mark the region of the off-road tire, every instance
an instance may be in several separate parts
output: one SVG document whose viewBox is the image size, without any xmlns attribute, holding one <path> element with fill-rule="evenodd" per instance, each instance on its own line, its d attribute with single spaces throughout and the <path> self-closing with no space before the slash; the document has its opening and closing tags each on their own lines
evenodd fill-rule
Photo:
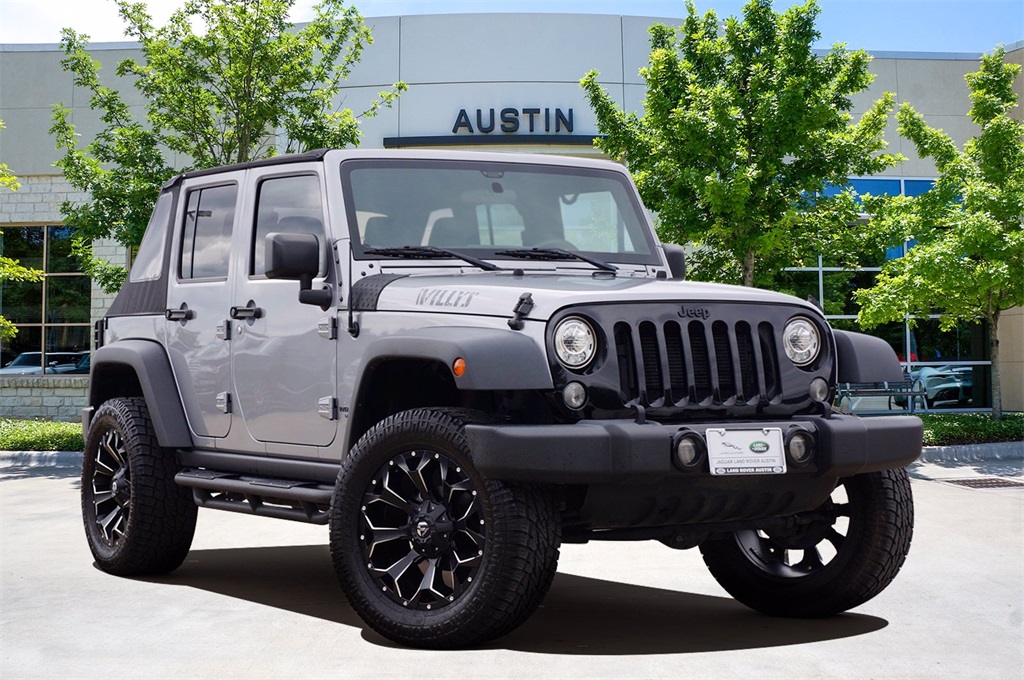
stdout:
<svg viewBox="0 0 1024 680">
<path fill-rule="evenodd" d="M 97 565 L 106 572 L 122 576 L 156 575 L 173 571 L 183 562 L 190 548 L 194 533 L 198 509 L 189 490 L 174 483 L 174 477 L 178 469 L 173 451 L 158 444 L 145 401 L 140 398 L 116 398 L 103 403 L 93 417 L 85 443 L 81 491 L 82 511 L 87 540 Z M 111 487 L 118 488 L 118 495 L 111 492 Z"/>
<path fill-rule="evenodd" d="M 498 638 L 520 625 L 538 608 L 556 573 L 560 538 L 559 512 L 551 489 L 483 479 L 476 471 L 462 425 L 486 419 L 482 413 L 452 409 L 416 409 L 394 415 L 377 424 L 361 438 L 342 464 L 333 498 L 330 517 L 330 544 L 336 574 L 354 609 L 371 628 L 389 639 L 410 646 L 439 649 L 470 646 Z M 402 512 L 386 524 L 409 527 L 406 534 L 380 541 L 384 534 L 371 528 L 383 524 L 375 519 L 392 508 L 375 505 L 383 484 L 422 509 L 438 500 L 435 488 L 447 489 L 448 502 L 442 503 L 453 519 L 460 514 L 482 528 L 479 551 L 456 521 L 448 534 L 441 533 L 442 522 L 425 537 L 414 534 L 418 511 Z M 407 561 L 413 583 L 429 570 L 432 577 L 441 569 L 440 596 L 422 582 L 411 589 L 370 570 L 389 564 L 391 555 L 376 565 L 378 543 Z M 467 543 L 477 558 L 473 567 L 444 570 L 444 565 L 461 564 Z M 450 540 L 450 549 L 424 547 L 422 541 L 461 533 Z M 418 468 L 422 491 L 414 490 L 410 468 Z M 429 548 L 442 556 L 418 553 Z M 454 583 L 451 596 L 446 589 L 448 583 Z M 445 476 L 455 486 L 445 486 Z"/>
<path fill-rule="evenodd" d="M 804 541 L 815 546 L 803 549 L 802 558 L 796 565 L 786 563 L 786 547 L 800 542 L 801 536 L 772 537 L 770 533 L 748 531 L 706 541 L 700 547 L 705 562 L 713 576 L 735 599 L 753 609 L 770 615 L 798 618 L 825 617 L 849 610 L 873 598 L 891 583 L 902 566 L 910 546 L 913 527 L 913 501 L 907 472 L 903 468 L 863 474 L 841 480 L 837 488 L 845 488 L 848 501 L 845 505 L 828 502 L 819 510 L 824 515 L 832 514 L 833 520 L 829 527 L 808 528 Z M 835 555 L 824 565 L 809 552 L 828 542 L 835 546 Z M 848 518 L 845 538 L 836 529 L 835 518 Z"/>
</svg>

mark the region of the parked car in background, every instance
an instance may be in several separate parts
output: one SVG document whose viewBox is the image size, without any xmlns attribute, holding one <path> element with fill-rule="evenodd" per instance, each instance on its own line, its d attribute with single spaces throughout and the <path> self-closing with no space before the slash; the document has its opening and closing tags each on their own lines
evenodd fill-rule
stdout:
<svg viewBox="0 0 1024 680">
<path fill-rule="evenodd" d="M 91 361 L 91 353 L 87 351 L 82 352 L 78 352 L 74 354 L 74 361 L 70 363 L 63 363 L 53 367 L 53 373 L 61 374 L 82 375 L 86 375 L 89 373 Z"/>
<path fill-rule="evenodd" d="M 88 352 L 49 352 L 45 354 L 46 364 L 44 368 L 43 363 L 44 358 L 42 352 L 22 352 L 0 370 L 0 375 L 25 375 L 40 374 L 77 373 L 76 367 L 82 360 L 82 355 L 85 355 L 86 368 L 84 372 L 88 374 Z"/>
<path fill-rule="evenodd" d="M 971 403 L 973 394 L 973 368 L 969 366 L 946 365 L 937 367 L 926 366 L 912 372 L 916 380 L 920 380 L 925 396 L 926 401 L 929 408 L 942 404 L 955 405 L 967 405 Z"/>
</svg>

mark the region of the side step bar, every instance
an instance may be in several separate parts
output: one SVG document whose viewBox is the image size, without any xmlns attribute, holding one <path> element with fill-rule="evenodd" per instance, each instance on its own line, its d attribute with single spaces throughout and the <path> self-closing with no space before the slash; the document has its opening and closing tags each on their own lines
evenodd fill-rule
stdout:
<svg viewBox="0 0 1024 680">
<path fill-rule="evenodd" d="M 260 477 L 205 469 L 184 469 L 175 476 L 175 482 L 181 486 L 192 488 L 195 502 L 200 507 L 299 521 L 316 524 L 327 524 L 333 486 L 311 482 Z"/>
</svg>

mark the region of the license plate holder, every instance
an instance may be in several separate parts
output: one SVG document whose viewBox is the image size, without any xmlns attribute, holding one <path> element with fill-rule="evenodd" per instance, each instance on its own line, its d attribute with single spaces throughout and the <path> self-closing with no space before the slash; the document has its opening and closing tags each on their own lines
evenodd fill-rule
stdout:
<svg viewBox="0 0 1024 680">
<path fill-rule="evenodd" d="M 713 476 L 761 475 L 784 474 L 786 470 L 786 461 L 781 428 L 708 428 L 705 434 L 707 443 L 710 472 Z"/>
</svg>

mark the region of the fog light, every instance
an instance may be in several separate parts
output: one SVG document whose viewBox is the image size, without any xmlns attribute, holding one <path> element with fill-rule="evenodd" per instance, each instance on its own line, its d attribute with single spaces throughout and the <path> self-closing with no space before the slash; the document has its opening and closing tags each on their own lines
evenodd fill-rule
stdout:
<svg viewBox="0 0 1024 680">
<path fill-rule="evenodd" d="M 675 448 L 675 461 L 678 466 L 685 469 L 691 469 L 700 464 L 703 458 L 705 447 L 704 443 L 698 435 L 690 433 L 681 437 L 676 441 Z"/>
<path fill-rule="evenodd" d="M 827 401 L 829 390 L 828 382 L 824 378 L 818 377 L 811 381 L 809 388 L 809 393 L 812 400 L 816 402 L 823 402 Z"/>
<path fill-rule="evenodd" d="M 587 395 L 585 387 L 581 383 L 575 382 L 571 382 L 564 387 L 562 393 L 563 401 L 567 407 L 573 410 L 577 410 L 583 407 L 587 399 Z"/>
<path fill-rule="evenodd" d="M 799 431 L 791 435 L 787 444 L 787 451 L 792 462 L 798 465 L 806 464 L 814 454 L 814 441 L 812 436 L 808 432 Z"/>
</svg>

